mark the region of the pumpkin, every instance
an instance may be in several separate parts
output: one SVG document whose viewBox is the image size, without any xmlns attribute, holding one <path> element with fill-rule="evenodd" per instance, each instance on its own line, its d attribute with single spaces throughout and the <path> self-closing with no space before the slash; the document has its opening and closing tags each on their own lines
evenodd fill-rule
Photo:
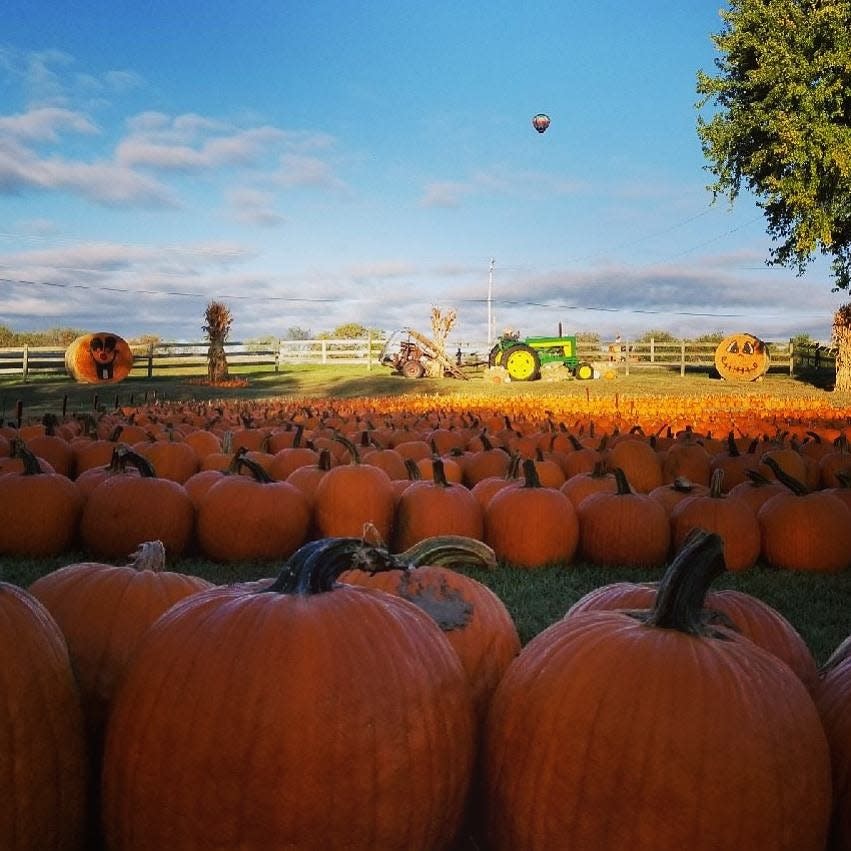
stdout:
<svg viewBox="0 0 851 851">
<path fill-rule="evenodd" d="M 310 519 L 310 513 L 306 497 L 292 484 L 273 480 L 260 465 L 245 457 L 248 453 L 237 452 L 233 459 L 237 474 L 228 475 L 224 473 L 198 497 L 195 528 L 198 545 L 205 555 L 220 562 L 253 559 L 287 558 L 306 540 Z M 250 476 L 237 473 L 243 469 L 249 470 Z"/>
<path fill-rule="evenodd" d="M 678 550 L 693 529 L 700 528 L 719 534 L 724 542 L 724 556 L 727 569 L 731 571 L 746 570 L 754 566 L 761 552 L 761 533 L 756 514 L 747 502 L 723 493 L 724 469 L 716 469 L 712 475 L 709 493 L 690 497 L 679 502 L 671 511 L 672 546 Z"/>
<path fill-rule="evenodd" d="M 93 562 L 72 563 L 42 576 L 29 586 L 29 592 L 45 606 L 56 621 L 65 637 L 80 686 L 90 737 L 99 737 L 105 724 L 108 707 L 130 657 L 144 632 L 156 618 L 183 597 L 211 586 L 207 580 L 165 570 L 165 548 L 160 540 L 142 543 L 127 565 L 115 565 Z"/>
<path fill-rule="evenodd" d="M 532 569 L 555 563 L 568 564 L 573 559 L 579 540 L 580 532 L 577 512 L 568 497 L 557 488 L 543 487 L 539 481 L 535 460 L 523 459 L 521 466 L 524 477 L 522 484 L 502 488 L 493 495 L 484 510 L 484 541 L 495 550 L 498 558 L 518 567 Z"/>
<path fill-rule="evenodd" d="M 477 717 L 483 721 L 491 696 L 507 666 L 520 650 L 520 642 L 516 627 L 505 605 L 491 589 L 477 580 L 453 569 L 459 566 L 491 569 L 497 566 L 494 552 L 484 544 L 471 538 L 449 535 L 426 538 L 406 551 L 393 555 L 366 545 L 355 553 L 354 568 L 341 574 L 340 581 L 377 589 L 400 596 L 421 608 L 435 620 L 457 653 L 471 684 Z M 396 569 L 376 571 L 374 565 L 388 562 Z"/>
<path fill-rule="evenodd" d="M 778 611 L 757 597 L 734 589 L 709 590 L 705 598 L 704 615 L 708 623 L 713 623 L 733 629 L 786 663 L 813 694 L 816 690 L 819 678 L 816 662 L 804 639 L 792 624 Z M 658 583 L 618 582 L 596 588 L 584 595 L 571 606 L 565 618 L 590 610 L 617 609 L 633 610 L 651 608 L 656 597 Z"/>
<path fill-rule="evenodd" d="M 75 538 L 83 501 L 75 483 L 59 473 L 42 471 L 42 463 L 27 449 L 21 445 L 18 450 L 23 467 L 21 472 L 11 472 L 0 476 L 0 552 L 7 555 L 41 557 L 58 555 L 70 547 Z"/>
<path fill-rule="evenodd" d="M 0 667 L 0 725 L 4 742 L 0 750 L 0 783 L 5 790 L 3 805 L 0 809 L 0 847 L 14 851 L 83 851 L 85 844 L 86 779 L 87 769 L 83 718 L 79 695 L 65 641 L 57 625 L 43 605 L 27 592 L 12 584 L 0 582 L 0 643 L 4 660 Z"/>
<path fill-rule="evenodd" d="M 777 478 L 788 490 L 769 499 L 760 508 L 757 514 L 762 536 L 762 555 L 769 564 L 777 568 L 832 573 L 840 572 L 851 566 L 851 509 L 842 499 L 827 491 L 809 491 L 799 482 L 786 474 L 772 458 L 765 458 Z"/>
<path fill-rule="evenodd" d="M 123 558 L 133 552 L 143 543 L 150 540 L 161 540 L 170 556 L 179 557 L 189 548 L 194 525 L 194 509 L 186 490 L 177 482 L 157 477 L 154 469 L 147 459 L 125 448 L 119 452 L 123 463 L 136 469 L 139 474 L 109 476 L 94 487 L 87 497 L 79 525 L 80 536 L 87 551 L 98 558 L 115 559 Z"/>
<path fill-rule="evenodd" d="M 127 342 L 118 335 L 108 332 L 95 332 L 78 336 L 67 348 L 65 354 L 65 365 L 68 372 L 76 381 L 84 383 L 107 384 L 119 382 L 128 376 L 132 369 L 134 356 Z"/>
<path fill-rule="evenodd" d="M 432 479 L 410 482 L 397 499 L 395 512 L 393 549 L 397 552 L 407 550 L 424 539 L 439 535 L 457 535 L 481 540 L 484 533 L 484 520 L 482 507 L 476 498 L 464 485 L 447 481 L 442 458 L 436 457 L 432 461 Z"/>
<path fill-rule="evenodd" d="M 697 531 L 668 567 L 652 608 L 643 612 L 593 611 L 558 621 L 529 642 L 509 667 L 494 694 L 485 728 L 482 765 L 482 798 L 487 809 L 485 831 L 492 849 L 539 851 L 570 847 L 591 851 L 628 848 L 632 851 L 716 851 L 720 848 L 783 851 L 824 851 L 831 802 L 830 767 L 827 741 L 812 697 L 786 664 L 734 632 L 705 624 L 702 615 L 704 597 L 714 576 L 723 571 L 722 542 L 717 535 Z"/>
<path fill-rule="evenodd" d="M 470 687 L 455 651 L 431 617 L 414 605 L 393 595 L 334 581 L 351 564 L 352 538 L 307 543 L 291 558 L 272 587 L 262 591 L 220 588 L 193 595 L 166 612 L 145 634 L 118 691 L 108 725 L 103 776 L 103 821 L 107 847 L 116 849 L 291 848 L 320 851 L 333 848 L 444 849 L 455 839 L 464 811 L 474 758 L 473 708 Z"/>
<path fill-rule="evenodd" d="M 395 494 L 390 478 L 384 470 L 361 462 L 357 447 L 350 441 L 338 435 L 337 441 L 349 450 L 351 462 L 334 466 L 321 477 L 314 492 L 313 515 L 318 534 L 323 537 L 344 536 L 357 537 L 361 535 L 366 524 L 372 524 L 383 542 L 391 540 L 395 506 Z"/>
<path fill-rule="evenodd" d="M 849 851 L 851 847 L 851 656 L 845 655 L 837 663 L 827 670 L 817 695 L 817 704 L 830 746 L 834 795 L 834 806 L 831 835 L 830 851 Z"/>
<path fill-rule="evenodd" d="M 662 465 L 658 454 L 649 443 L 639 436 L 631 436 L 617 441 L 607 453 L 607 465 L 610 469 L 621 468 L 628 479 L 633 490 L 639 493 L 646 494 L 663 483 Z"/>
<path fill-rule="evenodd" d="M 579 548 L 583 558 L 595 564 L 643 567 L 662 566 L 666 562 L 670 545 L 670 525 L 667 510 L 660 502 L 647 494 L 634 493 L 622 468 L 614 468 L 617 490 L 613 493 L 602 491 L 593 493 L 582 500 L 577 509 L 580 533 Z"/>
</svg>

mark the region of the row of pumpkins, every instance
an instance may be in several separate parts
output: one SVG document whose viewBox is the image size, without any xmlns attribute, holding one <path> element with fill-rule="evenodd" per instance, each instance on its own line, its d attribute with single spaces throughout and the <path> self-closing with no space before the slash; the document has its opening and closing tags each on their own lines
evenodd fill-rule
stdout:
<svg viewBox="0 0 851 851">
<path fill-rule="evenodd" d="M 777 611 L 745 592 L 710 589 L 724 568 L 723 543 L 717 535 L 697 529 L 688 537 L 658 584 L 617 583 L 595 589 L 521 649 L 512 619 L 494 592 L 451 565 L 493 566 L 495 554 L 479 542 L 457 536 L 430 538 L 401 555 L 349 537 L 316 539 L 297 550 L 275 578 L 226 586 L 166 570 L 163 544 L 146 541 L 130 564 L 74 563 L 41 577 L 27 589 L 0 582 L 0 694 L 0 779 L 6 794 L 0 814 L 0 847 L 14 851 L 74 851 L 78 849 L 266 851 L 270 849 L 541 849 L 668 851 L 738 848 L 771 851 L 851 850 L 851 636 L 820 671 L 799 634 Z"/>
<path fill-rule="evenodd" d="M 646 436 L 640 428 L 599 437 L 563 429 L 475 428 L 396 428 L 326 420 L 309 428 L 293 423 L 206 429 L 161 410 L 158 419 L 106 415 L 89 434 L 73 434 L 75 421 L 30 425 L 0 433 L 0 554 L 46 556 L 81 548 L 96 557 L 120 559 L 146 540 L 160 539 L 174 558 L 191 552 L 220 561 L 286 558 L 309 539 L 369 534 L 398 553 L 433 535 L 462 535 L 486 542 L 503 561 L 525 568 L 580 559 L 595 564 L 662 566 L 696 525 L 721 535 L 728 569 L 745 571 L 759 560 L 781 569 L 838 572 L 851 566 L 851 454 L 844 432 L 829 440 L 814 431 L 800 439 L 780 433 L 755 439 L 731 433 L 723 442 L 687 429 L 675 434 Z"/>
</svg>

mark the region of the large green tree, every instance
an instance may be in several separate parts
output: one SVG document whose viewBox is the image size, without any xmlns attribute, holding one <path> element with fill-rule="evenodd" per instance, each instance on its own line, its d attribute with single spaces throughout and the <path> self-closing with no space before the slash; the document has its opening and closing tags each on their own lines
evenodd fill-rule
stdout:
<svg viewBox="0 0 851 851">
<path fill-rule="evenodd" d="M 763 210 L 772 243 L 768 263 L 789 267 L 801 274 L 818 254 L 831 257 L 834 289 L 847 290 L 851 284 L 851 0 L 729 0 L 727 8 L 720 10 L 724 28 L 712 38 L 720 54 L 715 61 L 717 74 L 698 72 L 698 132 L 710 172 L 716 177 L 711 190 L 734 201 L 744 187 L 751 192 Z"/>
</svg>

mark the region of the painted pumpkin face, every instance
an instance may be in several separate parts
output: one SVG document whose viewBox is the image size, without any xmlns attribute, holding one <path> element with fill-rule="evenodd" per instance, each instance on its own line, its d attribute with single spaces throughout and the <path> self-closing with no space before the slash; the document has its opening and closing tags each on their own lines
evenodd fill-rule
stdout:
<svg viewBox="0 0 851 851">
<path fill-rule="evenodd" d="M 77 381 L 85 383 L 115 383 L 127 377 L 133 365 L 133 355 L 128 344 L 118 335 L 107 332 L 97 332 L 78 337 L 71 343 L 66 351 L 65 358 L 66 369 Z"/>
<path fill-rule="evenodd" d="M 727 337 L 719 343 L 715 355 L 715 366 L 723 379 L 737 381 L 752 381 L 762 377 L 767 371 L 770 359 L 767 346 L 762 340 L 748 333 L 737 333 Z"/>
</svg>

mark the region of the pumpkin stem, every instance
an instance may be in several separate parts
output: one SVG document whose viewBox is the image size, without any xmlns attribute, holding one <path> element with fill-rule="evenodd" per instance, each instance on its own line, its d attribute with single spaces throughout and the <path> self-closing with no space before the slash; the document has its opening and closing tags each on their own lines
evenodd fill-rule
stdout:
<svg viewBox="0 0 851 851">
<path fill-rule="evenodd" d="M 351 537 L 331 537 L 305 543 L 288 559 L 275 581 L 260 593 L 274 593 L 310 595 L 333 591 L 338 576 L 345 571 L 356 567 L 373 573 L 398 569 L 403 566 L 385 549 L 364 544 L 363 539 Z"/>
<path fill-rule="evenodd" d="M 801 482 L 784 471 L 773 457 L 762 457 L 762 461 L 771 469 L 778 481 L 785 485 L 796 495 L 800 496 L 805 495 L 809 492 L 807 487 Z"/>
<path fill-rule="evenodd" d="M 360 452 L 356 444 L 340 432 L 335 432 L 332 439 L 342 444 L 348 450 L 350 457 L 350 463 L 355 464 L 361 464 L 361 457 Z"/>
<path fill-rule="evenodd" d="M 23 441 L 20 441 L 16 438 L 17 445 L 15 451 L 15 457 L 19 457 L 22 462 L 22 474 L 27 476 L 32 475 L 36 475 L 44 473 L 40 461 L 36 455 L 24 445 Z"/>
<path fill-rule="evenodd" d="M 479 540 L 465 536 L 451 535 L 442 535 L 425 538 L 403 552 L 396 554 L 395 558 L 404 566 L 410 569 L 426 564 L 453 567 L 462 565 L 488 569 L 494 569 L 497 565 L 497 560 L 493 549 Z"/>
<path fill-rule="evenodd" d="M 674 629 L 687 634 L 696 635 L 713 634 L 708 632 L 703 611 L 704 600 L 714 579 L 726 570 L 723 553 L 723 540 L 719 535 L 695 528 L 689 535 L 674 559 L 666 570 L 659 584 L 654 604 L 648 615 L 642 618 L 647 625 L 659 628 Z M 714 637 L 722 637 L 716 633 Z"/>
<path fill-rule="evenodd" d="M 530 459 L 523 459 L 522 464 L 522 468 L 524 479 L 524 483 L 521 487 L 530 488 L 540 488 L 542 487 L 536 465 L 534 460 Z"/>
<path fill-rule="evenodd" d="M 719 467 L 714 470 L 711 476 L 710 483 L 710 496 L 713 498 L 722 498 L 724 495 L 722 491 L 724 478 L 725 474 L 723 469 Z"/>
<path fill-rule="evenodd" d="M 737 444 L 735 438 L 734 432 L 732 430 L 728 433 L 727 440 L 727 452 L 730 457 L 736 457 L 740 456 L 740 452 Z"/>
<path fill-rule="evenodd" d="M 619 467 L 615 467 L 612 471 L 615 477 L 617 488 L 616 493 L 620 496 L 631 494 L 632 490 L 625 473 L 623 469 Z"/>
<path fill-rule="evenodd" d="M 249 470 L 256 481 L 265 484 L 275 481 L 259 463 L 246 457 L 238 451 L 235 455 L 233 461 L 236 466 L 236 470 L 240 471 L 243 466 Z M 244 446 L 239 449 L 244 453 Z"/>
<path fill-rule="evenodd" d="M 132 556 L 132 560 L 129 566 L 139 571 L 149 570 L 155 572 L 160 572 L 164 569 L 166 561 L 166 554 L 164 544 L 159 539 L 141 543 Z"/>
<path fill-rule="evenodd" d="M 436 455 L 431 458 L 432 468 L 432 479 L 435 485 L 447 488 L 451 486 L 446 477 L 445 469 L 443 459 Z"/>
<path fill-rule="evenodd" d="M 120 469 L 125 470 L 128 464 L 132 466 L 136 467 L 142 477 L 156 477 L 155 469 L 152 463 L 146 458 L 123 444 L 119 444 L 115 449 L 113 455 Z"/>
</svg>

